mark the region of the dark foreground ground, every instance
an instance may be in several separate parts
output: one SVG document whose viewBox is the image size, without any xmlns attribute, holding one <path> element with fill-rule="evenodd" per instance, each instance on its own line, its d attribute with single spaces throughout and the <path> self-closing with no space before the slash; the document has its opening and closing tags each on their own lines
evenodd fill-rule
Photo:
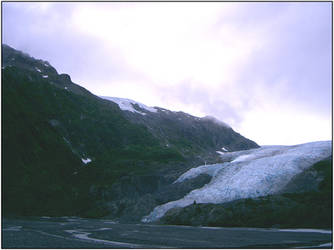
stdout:
<svg viewBox="0 0 334 250">
<path fill-rule="evenodd" d="M 107 220 L 85 219 L 74 217 L 37 217 L 33 218 L 2 218 L 2 248 L 117 248 L 310 248 L 332 248 L 332 232 L 324 230 L 292 230 L 241 228 L 226 228 L 175 226 L 140 224 L 119 224 Z"/>
</svg>

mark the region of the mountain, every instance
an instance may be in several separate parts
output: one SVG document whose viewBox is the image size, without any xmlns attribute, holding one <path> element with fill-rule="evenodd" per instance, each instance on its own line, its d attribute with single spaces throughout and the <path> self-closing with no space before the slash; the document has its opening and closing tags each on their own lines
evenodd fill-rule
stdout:
<svg viewBox="0 0 334 250">
<path fill-rule="evenodd" d="M 176 112 L 158 107 L 150 107 L 129 99 L 113 97 L 98 97 L 73 82 L 68 74 L 60 74 L 48 62 L 36 59 L 6 45 L 2 46 L 2 215 L 46 215 L 50 216 L 71 215 L 86 217 L 102 217 L 124 222 L 150 222 L 168 224 L 253 227 L 305 227 L 328 228 L 332 227 L 332 142 L 316 142 L 290 146 L 268 146 L 260 147 L 254 142 L 235 132 L 229 125 L 212 117 L 199 118 L 182 112 Z"/>
<path fill-rule="evenodd" d="M 107 100 L 117 103 L 121 109 L 125 111 L 125 117 L 130 121 L 137 124 L 145 126 L 155 138 L 158 138 L 161 143 L 167 147 L 177 146 L 183 155 L 192 154 L 198 158 L 204 157 L 201 162 L 210 161 L 210 157 L 215 161 L 220 160 L 216 151 L 222 151 L 222 149 L 229 151 L 241 150 L 258 147 L 258 145 L 252 141 L 245 138 L 236 132 L 228 125 L 213 117 L 208 116 L 201 118 L 193 116 L 183 112 L 176 112 L 157 107 L 148 107 L 145 105 L 129 99 L 110 97 L 101 97 Z"/>
<path fill-rule="evenodd" d="M 211 179 L 204 174 L 194 179 L 176 185 L 172 184 L 180 175 L 192 167 L 206 162 L 213 163 L 220 160 L 219 155 L 216 151 L 231 151 L 258 148 L 257 144 L 235 132 L 231 127 L 210 117 L 202 118 L 195 117 L 182 112 L 175 112 L 157 107 L 151 108 L 127 99 L 98 97 L 73 82 L 68 74 L 60 74 L 48 62 L 36 59 L 6 45 L 2 45 L 2 188 L 3 214 L 40 215 L 76 215 L 90 217 L 107 216 L 131 221 L 138 220 L 148 213 L 156 206 L 174 199 L 179 199 L 192 189 L 200 187 Z"/>
</svg>

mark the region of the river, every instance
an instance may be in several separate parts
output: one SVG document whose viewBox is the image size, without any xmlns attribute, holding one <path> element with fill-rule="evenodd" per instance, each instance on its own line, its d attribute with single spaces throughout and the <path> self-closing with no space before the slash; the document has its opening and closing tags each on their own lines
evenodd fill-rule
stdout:
<svg viewBox="0 0 334 250">
<path fill-rule="evenodd" d="M 43 217 L 2 218 L 2 248 L 117 248 L 332 248 L 332 231 L 313 229 L 274 229 L 207 227 L 176 226 L 168 225 L 142 224 L 120 224 L 110 220 L 78 218 L 79 217 Z"/>
</svg>

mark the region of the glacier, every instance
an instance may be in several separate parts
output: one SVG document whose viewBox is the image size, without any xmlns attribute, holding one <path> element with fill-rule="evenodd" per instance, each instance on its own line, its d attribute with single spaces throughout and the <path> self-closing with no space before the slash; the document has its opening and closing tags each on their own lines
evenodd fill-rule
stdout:
<svg viewBox="0 0 334 250">
<path fill-rule="evenodd" d="M 212 176 L 211 181 L 201 188 L 193 190 L 181 199 L 169 202 L 156 207 L 150 214 L 142 218 L 142 222 L 150 222 L 155 221 L 162 217 L 169 209 L 177 207 L 184 207 L 189 205 L 196 201 L 196 203 L 212 203 L 217 204 L 245 198 L 253 198 L 277 193 L 285 187 L 294 176 L 304 171 L 315 163 L 328 157 L 332 154 L 332 141 L 320 141 L 290 146 L 264 146 L 259 148 L 241 151 L 231 152 L 226 152 L 220 156 L 223 163 L 209 165 L 205 165 L 190 169 L 179 177 L 174 183 L 182 182 L 188 179 L 194 178 L 201 174 L 207 174 Z"/>
</svg>

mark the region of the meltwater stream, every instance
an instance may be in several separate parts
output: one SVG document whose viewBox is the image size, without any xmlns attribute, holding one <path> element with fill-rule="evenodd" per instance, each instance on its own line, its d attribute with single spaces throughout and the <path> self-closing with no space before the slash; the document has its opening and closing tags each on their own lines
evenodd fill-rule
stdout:
<svg viewBox="0 0 334 250">
<path fill-rule="evenodd" d="M 200 227 L 146 224 L 120 224 L 109 220 L 72 217 L 19 217 L 15 218 L 3 218 L 2 223 L 2 248 L 9 249 L 15 248 L 46 249 L 50 248 L 65 249 L 76 249 L 81 248 L 85 249 L 118 248 L 143 248 L 147 249 L 168 248 L 211 248 L 303 248 L 310 247 L 331 248 L 332 235 L 332 231 L 320 229 L 285 229 L 263 228 L 237 228 L 215 227 Z"/>
<path fill-rule="evenodd" d="M 181 182 L 187 179 L 195 178 L 197 176 L 204 173 L 212 176 L 211 181 L 201 188 L 193 190 L 181 199 L 158 206 L 148 215 L 142 218 L 142 222 L 151 222 L 159 219 L 170 209 L 176 207 L 184 207 L 190 205 L 195 201 L 198 203 L 223 203 L 238 199 L 259 197 L 277 193 L 286 186 L 293 177 L 307 169 L 317 162 L 322 160 L 330 156 L 332 152 L 332 141 L 320 141 L 291 146 L 264 146 L 257 149 L 226 153 L 221 156 L 223 160 L 228 162 L 217 164 L 201 166 L 191 169 L 180 176 L 175 182 Z"/>
</svg>

